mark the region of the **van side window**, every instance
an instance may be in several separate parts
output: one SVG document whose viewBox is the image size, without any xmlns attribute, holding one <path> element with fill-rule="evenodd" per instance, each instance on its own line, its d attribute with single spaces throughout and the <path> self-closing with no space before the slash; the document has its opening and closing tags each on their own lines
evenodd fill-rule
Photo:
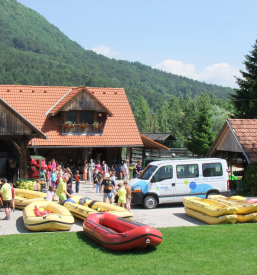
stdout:
<svg viewBox="0 0 257 275">
<path fill-rule="evenodd" d="M 156 173 L 155 172 L 154 178 L 155 176 L 155 181 L 160 181 L 168 179 L 172 179 L 173 177 L 173 167 L 171 165 L 167 165 L 167 166 L 160 167 Z"/>
<path fill-rule="evenodd" d="M 222 164 L 220 163 L 207 163 L 209 164 L 204 164 L 202 165 L 203 173 L 203 177 L 209 177 L 222 176 L 223 174 L 222 168 Z"/>
<path fill-rule="evenodd" d="M 197 164 L 194 164 L 190 165 L 177 165 L 176 169 L 177 171 L 177 178 L 192 178 L 199 177 L 199 171 L 198 166 Z"/>
</svg>

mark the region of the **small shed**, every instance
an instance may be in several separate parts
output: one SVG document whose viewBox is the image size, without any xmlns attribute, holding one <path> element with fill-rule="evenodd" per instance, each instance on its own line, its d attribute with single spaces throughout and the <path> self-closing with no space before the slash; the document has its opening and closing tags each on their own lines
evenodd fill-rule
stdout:
<svg viewBox="0 0 257 275">
<path fill-rule="evenodd" d="M 248 163 L 257 163 L 257 119 L 227 119 L 207 153 L 207 157 L 218 157 L 230 159 L 235 158 L 240 158 Z"/>
</svg>

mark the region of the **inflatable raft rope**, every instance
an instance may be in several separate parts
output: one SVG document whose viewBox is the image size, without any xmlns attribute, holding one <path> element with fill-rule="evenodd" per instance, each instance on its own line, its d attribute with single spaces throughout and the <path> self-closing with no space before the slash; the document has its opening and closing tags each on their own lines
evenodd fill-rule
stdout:
<svg viewBox="0 0 257 275">
<path fill-rule="evenodd" d="M 232 224 L 236 223 L 237 219 L 237 215 L 227 215 L 216 217 L 209 216 L 200 212 L 185 207 L 185 211 L 187 215 L 211 225 L 222 224 Z"/>
<path fill-rule="evenodd" d="M 15 189 L 15 197 L 14 201 L 15 205 L 15 208 L 19 209 L 23 209 L 24 208 L 31 203 L 37 201 L 44 201 L 47 196 L 47 194 L 45 193 L 23 189 Z"/>
<path fill-rule="evenodd" d="M 115 216 L 129 220 L 133 220 L 133 214 L 129 211 L 124 208 L 111 204 L 92 200 L 88 198 L 84 204 L 85 205 L 80 205 L 79 202 L 82 197 L 78 196 L 73 196 L 72 199 L 75 203 L 68 201 L 64 203 L 64 207 L 68 209 L 72 214 L 74 216 L 83 220 L 85 220 L 89 214 L 91 214 L 101 212 L 108 212 L 115 215 Z"/>
<path fill-rule="evenodd" d="M 228 206 L 232 206 L 237 207 L 237 214 L 246 214 L 253 213 L 257 212 L 257 204 L 253 204 L 239 200 L 227 197 L 220 195 L 212 195 L 208 197 L 210 198 L 209 199 L 222 203 L 226 204 Z"/>
<path fill-rule="evenodd" d="M 23 217 L 24 223 L 26 228 L 32 231 L 56 231 L 69 230 L 74 222 L 74 218 L 68 210 L 64 207 L 60 205 L 50 201 L 37 201 L 30 204 L 23 209 Z M 44 214 L 36 217 L 35 208 L 36 205 L 38 210 L 42 209 L 45 212 L 49 211 L 53 212 L 50 214 Z"/>
<path fill-rule="evenodd" d="M 228 206 L 222 203 L 208 199 L 205 199 L 197 197 L 184 197 L 183 199 L 183 203 L 185 207 L 192 209 L 207 215 L 215 217 L 225 215 L 232 215 L 236 214 L 237 210 L 237 208 L 233 206 Z"/>
</svg>

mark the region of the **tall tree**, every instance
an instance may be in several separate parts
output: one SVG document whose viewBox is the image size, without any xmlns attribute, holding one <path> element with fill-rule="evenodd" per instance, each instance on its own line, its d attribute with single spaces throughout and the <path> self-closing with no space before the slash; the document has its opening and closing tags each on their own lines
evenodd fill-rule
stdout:
<svg viewBox="0 0 257 275">
<path fill-rule="evenodd" d="M 246 60 L 243 62 L 246 67 L 246 72 L 241 70 L 242 78 L 236 78 L 236 83 L 239 85 L 240 89 L 234 89 L 235 94 L 231 94 L 235 108 L 235 118 L 241 118 L 250 119 L 257 118 L 257 39 L 253 45 L 253 49 L 249 54 L 245 56 Z"/>
<path fill-rule="evenodd" d="M 202 95 L 201 97 L 201 101 L 199 103 L 199 109 L 198 109 L 196 118 L 192 127 L 191 133 L 190 137 L 186 143 L 187 147 L 192 153 L 204 156 L 206 154 L 214 139 L 215 134 L 212 132 L 211 127 L 212 126 L 211 119 L 211 106 L 206 95 Z"/>
<path fill-rule="evenodd" d="M 149 121 L 150 117 L 149 115 L 150 111 L 148 103 L 146 101 L 142 95 L 138 96 L 136 106 L 135 108 L 134 115 L 136 122 L 141 133 L 144 132 L 148 132 L 149 130 Z"/>
</svg>

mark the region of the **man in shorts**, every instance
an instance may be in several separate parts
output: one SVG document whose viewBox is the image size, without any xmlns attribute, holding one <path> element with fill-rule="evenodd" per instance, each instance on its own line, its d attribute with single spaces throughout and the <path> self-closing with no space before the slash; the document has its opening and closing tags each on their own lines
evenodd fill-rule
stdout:
<svg viewBox="0 0 257 275">
<path fill-rule="evenodd" d="M 0 191 L 1 197 L 2 195 L 3 202 L 3 206 L 5 210 L 6 217 L 1 220 L 10 220 L 11 207 L 12 201 L 12 196 L 11 185 L 8 183 L 7 182 L 6 178 L 2 179 L 2 187 Z"/>
<path fill-rule="evenodd" d="M 106 202 L 107 197 L 109 199 L 109 203 L 112 204 L 113 189 L 115 188 L 115 184 L 113 180 L 110 179 L 110 175 L 111 174 L 107 173 L 106 172 L 104 180 L 102 181 L 101 186 L 103 186 L 103 191 L 104 195 L 103 202 Z"/>
</svg>

